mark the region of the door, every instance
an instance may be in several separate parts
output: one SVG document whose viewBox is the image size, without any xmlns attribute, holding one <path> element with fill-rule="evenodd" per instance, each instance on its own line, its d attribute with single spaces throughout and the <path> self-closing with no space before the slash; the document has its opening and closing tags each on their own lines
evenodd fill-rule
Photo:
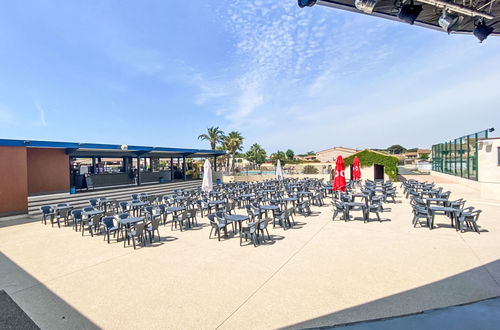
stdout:
<svg viewBox="0 0 500 330">
<path fill-rule="evenodd" d="M 384 165 L 374 164 L 374 180 L 383 180 L 384 178 Z"/>
</svg>

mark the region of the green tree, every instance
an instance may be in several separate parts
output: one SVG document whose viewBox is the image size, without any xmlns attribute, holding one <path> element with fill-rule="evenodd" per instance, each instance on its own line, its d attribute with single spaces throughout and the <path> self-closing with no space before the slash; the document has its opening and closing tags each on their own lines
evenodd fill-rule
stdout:
<svg viewBox="0 0 500 330">
<path fill-rule="evenodd" d="M 284 166 L 287 162 L 288 159 L 285 152 L 281 151 L 277 151 L 276 153 L 271 154 L 271 156 L 270 156 L 274 164 L 276 165 L 278 159 L 279 160 L 280 160 L 282 166 Z"/>
<path fill-rule="evenodd" d="M 255 143 L 250 148 L 246 153 L 245 156 L 246 159 L 251 162 L 254 167 L 255 168 L 257 164 L 258 165 L 260 166 L 262 164 L 266 161 L 267 154 L 266 152 L 259 144 Z"/>
<path fill-rule="evenodd" d="M 422 160 L 428 160 L 429 158 L 429 154 L 425 153 L 421 153 L 423 154 L 420 154 L 419 159 Z"/>
<path fill-rule="evenodd" d="M 235 163 L 235 155 L 237 152 L 242 150 L 242 147 L 244 139 L 240 132 L 235 131 L 231 131 L 228 135 L 224 137 L 223 144 L 232 159 L 231 170 L 234 171 Z"/>
<path fill-rule="evenodd" d="M 388 146 L 387 151 L 391 154 L 401 154 L 407 151 L 406 150 L 406 149 L 400 145 L 393 145 L 389 147 Z"/>
<path fill-rule="evenodd" d="M 211 127 L 207 128 L 207 133 L 199 135 L 197 139 L 209 141 L 211 146 L 211 150 L 215 150 L 218 143 L 221 143 L 224 139 L 224 132 L 217 127 Z"/>
<path fill-rule="evenodd" d="M 313 151 L 309 151 L 306 153 L 302 154 L 298 154 L 298 156 L 302 157 L 309 156 L 314 156 L 317 154 Z"/>
<path fill-rule="evenodd" d="M 289 149 L 285 152 L 285 153 L 287 157 L 289 160 L 293 160 L 295 155 L 293 150 Z"/>
</svg>

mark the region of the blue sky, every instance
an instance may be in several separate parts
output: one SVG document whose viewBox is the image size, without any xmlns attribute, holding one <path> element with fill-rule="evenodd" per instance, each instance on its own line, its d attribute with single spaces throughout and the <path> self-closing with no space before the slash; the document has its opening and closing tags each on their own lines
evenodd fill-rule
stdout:
<svg viewBox="0 0 500 330">
<path fill-rule="evenodd" d="M 0 138 L 10 138 L 207 148 L 208 144 L 196 138 L 210 126 L 220 126 L 224 131 L 239 130 L 245 137 L 245 148 L 258 142 L 269 151 L 292 148 L 298 153 L 341 145 L 355 148 L 384 147 L 398 143 L 408 147 L 427 147 L 434 143 L 499 125 L 500 38 L 491 37 L 480 44 L 475 37 L 468 35 L 450 35 L 410 25 L 318 6 L 300 9 L 295 0 L 149 1 L 29 1 L 4 2 L 0 15 Z"/>
</svg>

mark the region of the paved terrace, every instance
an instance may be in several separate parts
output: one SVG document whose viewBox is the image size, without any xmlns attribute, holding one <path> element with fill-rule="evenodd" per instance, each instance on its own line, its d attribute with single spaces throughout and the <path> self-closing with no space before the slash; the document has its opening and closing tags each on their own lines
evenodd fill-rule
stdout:
<svg viewBox="0 0 500 330">
<path fill-rule="evenodd" d="M 435 221 L 440 226 L 434 230 L 411 226 L 411 211 L 407 200 L 394 204 L 385 204 L 393 210 L 382 215 L 387 221 L 365 224 L 361 221 L 331 221 L 332 207 L 312 208 L 316 214 L 307 218 L 296 216 L 296 229 L 269 228 L 275 244 L 240 247 L 238 236 L 219 242 L 215 239 L 208 240 L 208 219 L 199 219 L 205 226 L 182 232 L 170 230 L 170 226 L 161 228 L 162 241 L 134 251 L 132 247 L 123 248 L 123 242 L 107 244 L 102 237 L 81 236 L 70 228 L 53 228 L 34 222 L 15 225 L 6 222 L 0 223 L 0 285 L 39 326 L 46 329 L 91 328 L 123 329 L 144 328 L 260 329 L 289 327 L 296 328 L 325 326 L 400 315 L 471 302 L 500 295 L 500 239 L 500 202 L 479 199 L 473 190 L 442 181 L 441 186 L 452 191 L 452 200 L 461 197 L 484 211 L 480 218 L 481 234 L 470 232 L 461 234 L 449 227 L 448 219 L 438 216 Z M 433 178 L 418 176 L 423 181 Z"/>
</svg>

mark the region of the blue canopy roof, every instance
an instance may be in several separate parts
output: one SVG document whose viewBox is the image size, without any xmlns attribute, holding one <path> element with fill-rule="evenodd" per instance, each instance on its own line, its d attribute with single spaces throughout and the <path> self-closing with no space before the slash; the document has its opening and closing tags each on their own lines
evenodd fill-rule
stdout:
<svg viewBox="0 0 500 330">
<path fill-rule="evenodd" d="M 28 147 L 29 148 L 54 148 L 65 149 L 67 154 L 77 157 L 125 157 L 129 156 L 136 157 L 190 157 L 212 157 L 226 154 L 226 152 L 221 150 L 197 149 L 162 147 L 141 146 L 131 145 L 97 144 L 93 143 L 62 142 L 46 141 L 24 140 L 0 139 L 0 146 Z"/>
</svg>

